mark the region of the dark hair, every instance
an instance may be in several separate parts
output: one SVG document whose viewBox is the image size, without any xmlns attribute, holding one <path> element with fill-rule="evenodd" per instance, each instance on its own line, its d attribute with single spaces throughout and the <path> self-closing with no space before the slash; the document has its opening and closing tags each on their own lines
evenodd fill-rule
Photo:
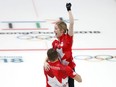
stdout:
<svg viewBox="0 0 116 87">
<path fill-rule="evenodd" d="M 58 58 L 58 54 L 56 50 L 52 48 L 50 48 L 49 50 L 48 48 L 47 54 L 48 58 L 50 61 L 54 61 Z"/>
</svg>

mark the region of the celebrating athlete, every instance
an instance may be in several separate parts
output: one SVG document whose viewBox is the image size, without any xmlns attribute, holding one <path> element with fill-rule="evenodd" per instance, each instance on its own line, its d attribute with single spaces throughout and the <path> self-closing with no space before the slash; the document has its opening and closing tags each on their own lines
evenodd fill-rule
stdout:
<svg viewBox="0 0 116 87">
<path fill-rule="evenodd" d="M 59 59 L 63 65 L 67 65 L 68 66 L 72 69 L 74 70 L 76 65 L 73 60 L 72 52 L 73 36 L 74 19 L 71 11 L 71 5 L 72 7 L 71 3 L 66 3 L 66 7 L 69 17 L 69 28 L 67 28 L 67 24 L 63 21 L 61 20 L 56 22 L 54 28 L 54 32 L 56 36 L 57 40 L 54 40 L 52 43 L 53 48 L 59 53 L 60 59 Z M 69 87 L 74 87 L 74 79 L 73 79 L 69 77 L 68 82 L 69 83 Z M 48 70 L 50 69 L 50 66 L 47 62 L 48 59 L 47 58 L 44 64 L 45 69 Z"/>
<path fill-rule="evenodd" d="M 58 56 L 59 58 L 58 53 L 55 49 L 51 48 L 49 50 L 48 48 L 47 55 L 48 59 L 48 63 L 50 66 L 50 70 L 48 71 L 45 69 L 44 68 L 44 73 L 46 77 L 46 87 L 69 87 L 68 84 L 68 77 L 72 77 L 70 78 L 74 79 L 79 82 L 82 82 L 81 76 L 72 70 L 69 66 L 61 64 L 60 59 L 59 61 Z"/>
</svg>

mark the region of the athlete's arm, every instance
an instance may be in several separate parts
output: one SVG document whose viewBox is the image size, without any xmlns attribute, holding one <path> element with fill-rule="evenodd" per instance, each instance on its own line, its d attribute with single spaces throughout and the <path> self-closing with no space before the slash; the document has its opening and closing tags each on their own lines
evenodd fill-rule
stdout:
<svg viewBox="0 0 116 87">
<path fill-rule="evenodd" d="M 68 12 L 69 20 L 69 27 L 68 34 L 71 36 L 73 36 L 73 31 L 74 33 L 73 28 L 74 24 L 74 20 L 71 10 L 71 3 L 66 3 L 66 7 Z"/>
<path fill-rule="evenodd" d="M 73 79 L 79 82 L 82 82 L 82 79 L 80 75 L 78 74 L 76 74 L 76 75 Z"/>
<path fill-rule="evenodd" d="M 82 82 L 82 79 L 80 75 L 73 70 L 68 66 L 64 66 L 67 67 L 65 69 L 67 76 L 68 76 L 72 78 L 78 82 Z"/>
<path fill-rule="evenodd" d="M 44 62 L 44 66 L 45 70 L 50 70 L 50 65 L 48 63 L 48 58 L 47 56 Z"/>
</svg>

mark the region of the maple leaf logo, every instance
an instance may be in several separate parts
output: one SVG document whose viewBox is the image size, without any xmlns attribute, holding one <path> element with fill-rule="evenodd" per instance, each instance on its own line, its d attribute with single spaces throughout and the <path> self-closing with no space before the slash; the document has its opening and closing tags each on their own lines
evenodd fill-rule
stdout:
<svg viewBox="0 0 116 87">
<path fill-rule="evenodd" d="M 61 49 L 57 49 L 57 51 L 60 55 L 60 59 L 61 58 L 65 55 L 62 50 L 62 47 Z"/>
<path fill-rule="evenodd" d="M 68 87 L 68 77 L 67 77 L 64 79 L 62 79 L 62 83 L 61 83 L 57 80 L 55 76 L 52 78 L 50 76 L 46 76 L 48 77 L 48 84 L 52 87 Z"/>
<path fill-rule="evenodd" d="M 68 65 L 69 64 L 68 60 L 67 62 L 65 58 L 63 61 L 62 59 L 62 64 L 64 65 Z"/>
</svg>

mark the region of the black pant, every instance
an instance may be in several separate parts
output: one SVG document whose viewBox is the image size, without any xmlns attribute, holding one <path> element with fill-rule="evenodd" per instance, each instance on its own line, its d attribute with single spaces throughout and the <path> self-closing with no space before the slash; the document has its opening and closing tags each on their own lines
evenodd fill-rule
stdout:
<svg viewBox="0 0 116 87">
<path fill-rule="evenodd" d="M 69 77 L 68 81 L 69 87 L 74 87 L 74 79 Z M 74 71 L 76 70 L 74 69 L 73 69 Z"/>
<path fill-rule="evenodd" d="M 69 77 L 68 81 L 69 87 L 74 87 L 74 79 L 73 79 Z"/>
</svg>

